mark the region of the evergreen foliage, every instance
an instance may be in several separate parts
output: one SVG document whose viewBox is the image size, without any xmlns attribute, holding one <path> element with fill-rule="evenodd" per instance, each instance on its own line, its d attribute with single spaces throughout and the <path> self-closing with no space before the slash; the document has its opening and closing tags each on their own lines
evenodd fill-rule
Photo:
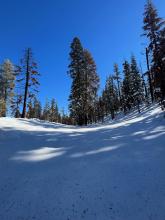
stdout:
<svg viewBox="0 0 165 220">
<path fill-rule="evenodd" d="M 96 65 L 89 51 L 83 49 L 83 48 L 79 39 L 78 38 L 74 38 L 72 43 L 71 46 L 70 58 L 71 62 L 69 66 L 69 70 L 68 72 L 72 80 L 71 90 L 69 98 L 70 105 L 69 103 L 70 114 L 71 116 L 74 120 L 76 124 L 81 125 L 86 124 L 95 120 L 94 115 L 95 110 L 96 106 L 97 93 L 99 85 L 99 78 L 96 72 Z"/>
<path fill-rule="evenodd" d="M 157 93 L 160 87 L 160 96 L 162 100 L 165 96 L 165 80 L 164 65 L 163 58 L 165 50 L 162 44 L 162 39 L 164 39 L 164 37 L 165 21 L 161 18 L 158 15 L 157 9 L 154 6 L 151 0 L 147 0 L 145 7 L 143 23 L 144 23 L 143 29 L 144 31 L 144 36 L 146 36 L 148 40 L 148 50 L 151 57 L 151 65 L 150 70 L 151 68 L 151 73 L 152 83 L 153 89 L 154 87 L 155 98 L 157 98 Z"/>
<path fill-rule="evenodd" d="M 143 102 L 149 104 L 151 96 L 151 101 L 159 101 L 165 99 L 165 21 L 159 17 L 158 13 L 151 0 L 146 1 L 143 17 L 143 34 L 147 39 L 146 56 L 147 70 L 144 74 L 140 73 L 135 56 L 132 54 L 130 61 L 125 60 L 120 71 L 118 64 L 114 63 L 113 74 L 107 77 L 103 91 L 98 95 L 100 80 L 97 71 L 96 64 L 90 52 L 86 49 L 84 49 L 79 38 L 75 37 L 71 43 L 69 56 L 70 58 L 70 63 L 68 67 L 68 74 L 71 79 L 71 89 L 69 97 L 69 114 L 59 110 L 56 100 L 53 97 L 50 101 L 47 99 L 43 108 L 36 95 L 38 93 L 39 81 L 39 76 L 38 67 L 36 62 L 34 62 L 32 48 L 25 49 L 24 55 L 19 65 L 13 65 L 11 61 L 7 59 L 0 66 L 0 117 L 4 117 L 8 114 L 17 118 L 19 117 L 36 118 L 59 123 L 78 125 L 86 125 L 91 123 L 95 123 L 99 121 L 103 122 L 106 116 L 110 115 L 113 120 L 119 111 L 124 111 L 125 114 L 136 107 L 140 113 L 140 106 Z M 147 75 L 148 81 L 145 79 Z"/>
<path fill-rule="evenodd" d="M 14 95 L 15 81 L 15 73 L 14 66 L 11 61 L 7 59 L 7 61 L 6 59 L 2 65 L 1 64 L 0 71 L 0 116 L 5 117 L 7 113 L 7 110 L 10 110 L 11 108 L 12 103 Z"/>
<path fill-rule="evenodd" d="M 20 86 L 23 91 L 21 95 L 22 97 L 23 103 L 23 107 L 21 117 L 24 118 L 26 117 L 26 112 L 27 104 L 29 101 L 31 99 L 35 97 L 35 95 L 38 91 L 39 82 L 38 77 L 40 75 L 37 70 L 37 64 L 38 63 L 34 62 L 32 51 L 31 48 L 26 48 L 25 51 L 23 59 L 22 58 L 21 63 L 18 67 L 17 65 L 17 83 L 18 83 L 22 84 Z"/>
</svg>

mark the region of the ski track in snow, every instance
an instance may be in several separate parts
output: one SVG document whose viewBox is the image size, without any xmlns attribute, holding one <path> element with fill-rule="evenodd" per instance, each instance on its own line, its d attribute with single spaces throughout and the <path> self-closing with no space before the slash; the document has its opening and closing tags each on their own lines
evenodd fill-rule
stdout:
<svg viewBox="0 0 165 220">
<path fill-rule="evenodd" d="M 165 120 L 159 107 L 154 106 L 144 110 L 142 114 L 133 113 L 121 119 L 103 124 L 81 128 L 34 120 L 4 118 L 0 118 L 0 220 L 78 220 L 82 219 L 89 220 L 165 220 Z"/>
</svg>

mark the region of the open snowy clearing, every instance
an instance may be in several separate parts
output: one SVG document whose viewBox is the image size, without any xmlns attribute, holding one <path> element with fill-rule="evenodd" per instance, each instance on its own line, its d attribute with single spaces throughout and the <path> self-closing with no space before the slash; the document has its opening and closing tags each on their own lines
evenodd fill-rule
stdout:
<svg viewBox="0 0 165 220">
<path fill-rule="evenodd" d="M 165 220 L 165 120 L 159 107 L 152 106 L 141 114 L 133 113 L 121 119 L 101 125 L 85 127 L 82 128 L 33 120 L 2 118 L 0 120 L 0 220 L 77 220 L 81 219 L 94 220 Z"/>
</svg>

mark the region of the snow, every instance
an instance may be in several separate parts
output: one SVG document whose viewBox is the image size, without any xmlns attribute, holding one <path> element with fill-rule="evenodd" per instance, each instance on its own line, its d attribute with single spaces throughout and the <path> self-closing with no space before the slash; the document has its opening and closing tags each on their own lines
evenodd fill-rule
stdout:
<svg viewBox="0 0 165 220">
<path fill-rule="evenodd" d="M 161 110 L 158 106 L 154 105 L 143 109 L 143 113 L 139 114 L 135 111 L 126 116 L 122 116 L 113 122 L 107 120 L 105 124 L 99 124 L 86 127 L 76 127 L 46 122 L 34 119 L 29 120 L 25 119 L 1 118 L 0 121 L 0 220 L 77 220 L 81 219 L 94 220 L 165 220 L 165 120 Z"/>
</svg>

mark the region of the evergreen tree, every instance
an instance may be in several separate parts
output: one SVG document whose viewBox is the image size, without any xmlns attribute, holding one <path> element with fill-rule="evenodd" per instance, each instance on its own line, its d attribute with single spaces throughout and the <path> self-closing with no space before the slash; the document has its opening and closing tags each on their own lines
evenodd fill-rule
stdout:
<svg viewBox="0 0 165 220">
<path fill-rule="evenodd" d="M 70 58 L 71 62 L 69 66 L 69 70 L 68 73 L 70 76 L 72 80 L 71 90 L 69 98 L 69 108 L 71 117 L 73 118 L 78 125 L 82 125 L 84 122 L 84 107 L 83 103 L 84 97 L 83 98 L 84 84 L 84 53 L 83 48 L 79 39 L 77 37 L 75 38 L 74 38 L 72 43 L 71 46 Z"/>
<path fill-rule="evenodd" d="M 6 117 L 7 110 L 10 110 L 12 103 L 13 97 L 14 97 L 15 79 L 15 73 L 14 66 L 11 61 L 7 59 L 7 60 L 3 61 L 5 62 L 1 65 L 0 72 L 0 116 Z"/>
<path fill-rule="evenodd" d="M 116 80 L 117 84 L 118 91 L 118 95 L 120 103 L 121 105 L 121 94 L 120 81 L 121 80 L 120 75 L 119 69 L 117 64 L 115 62 L 114 67 L 114 79 Z"/>
<path fill-rule="evenodd" d="M 31 48 L 27 48 L 26 50 L 25 48 L 25 53 L 23 58 L 21 61 L 21 65 L 17 67 L 17 82 L 20 83 L 23 90 L 23 108 L 21 117 L 23 118 L 26 117 L 26 109 L 29 99 L 34 98 L 36 93 L 38 92 L 38 88 L 39 84 L 38 77 L 40 75 L 37 70 L 37 63 L 34 62 Z"/>
<path fill-rule="evenodd" d="M 45 105 L 43 109 L 42 119 L 45 120 L 49 121 L 50 119 L 50 104 L 48 99 L 46 99 L 46 101 Z"/>
<path fill-rule="evenodd" d="M 15 83 L 14 96 L 11 103 L 11 115 L 12 115 L 17 118 L 21 117 L 21 112 L 20 112 L 23 102 L 23 85 L 21 85 L 21 81 L 20 77 L 19 79 L 20 75 L 18 75 L 19 71 L 19 67 L 17 66 L 15 66 L 15 74 L 16 78 Z"/>
<path fill-rule="evenodd" d="M 102 96 L 100 98 L 99 96 L 97 103 L 96 108 L 97 106 L 97 110 L 96 113 L 97 111 L 96 118 L 97 116 L 97 121 L 101 121 L 104 122 L 105 110 L 105 103 Z"/>
<path fill-rule="evenodd" d="M 89 51 L 83 49 L 83 48 L 79 39 L 75 37 L 71 45 L 71 49 L 70 56 L 71 62 L 69 66 L 69 74 L 72 79 L 71 93 L 70 94 L 69 100 L 70 102 L 69 107 L 70 111 L 70 115 L 74 120 L 76 124 L 81 125 L 86 124 L 88 123 L 96 120 L 96 108 L 97 92 L 99 85 L 99 78 L 96 71 L 96 65 Z"/>
<path fill-rule="evenodd" d="M 34 107 L 32 101 L 32 99 L 29 99 L 27 107 L 28 107 L 27 116 L 27 118 L 31 119 L 29 118 L 34 118 Z"/>
<path fill-rule="evenodd" d="M 145 77 L 146 73 L 143 73 L 142 67 L 140 62 L 140 73 L 142 82 L 142 86 L 144 93 L 144 100 L 148 105 L 149 103 L 149 98 L 148 93 L 149 89 L 146 82 Z"/>
<path fill-rule="evenodd" d="M 117 89 L 114 83 L 113 76 L 109 76 L 106 81 L 105 90 L 104 88 L 103 95 L 102 95 L 105 105 L 105 109 L 106 115 L 111 114 L 111 118 L 114 119 L 115 117 L 115 113 L 118 109 L 119 105 L 118 94 Z"/>
<path fill-rule="evenodd" d="M 131 74 L 131 83 L 130 83 L 132 87 L 131 90 L 132 90 L 133 104 L 133 105 L 138 107 L 139 113 L 140 111 L 140 104 L 144 99 L 144 91 L 143 89 L 141 76 L 139 72 L 139 71 L 135 57 L 132 54 L 131 60 L 131 64 L 130 68 Z"/>
<path fill-rule="evenodd" d="M 37 101 L 39 100 L 35 97 L 30 99 L 29 98 L 28 106 L 27 117 L 30 118 L 36 118 L 41 119 L 42 109 L 40 101 Z"/>
<path fill-rule="evenodd" d="M 124 78 L 122 86 L 122 100 L 124 111 L 125 113 L 128 110 L 130 110 L 133 103 L 132 88 L 132 83 L 131 72 L 130 65 L 127 60 L 123 64 L 123 70 Z"/>
<path fill-rule="evenodd" d="M 56 102 L 55 99 L 53 99 L 51 100 L 50 109 L 50 115 L 49 120 L 52 122 L 59 122 L 59 116 L 58 107 Z"/>
<path fill-rule="evenodd" d="M 143 20 L 144 24 L 143 28 L 144 32 L 144 34 L 148 39 L 149 40 L 148 51 L 151 55 L 152 59 L 152 66 L 151 68 L 153 77 L 153 83 L 150 87 L 152 86 L 156 89 L 160 88 L 161 90 L 162 99 L 165 96 L 163 80 L 164 76 L 162 60 L 160 55 L 159 48 L 160 35 L 161 31 L 164 26 L 165 23 L 162 18 L 161 19 L 158 15 L 157 9 L 154 6 L 151 0 L 147 0 L 147 2 L 145 6 L 144 18 Z M 147 74 L 151 74 L 150 72 Z M 150 89 L 151 91 L 153 90 L 151 89 Z M 151 77 L 152 77 L 152 76 L 148 76 Z"/>
<path fill-rule="evenodd" d="M 162 95 L 162 99 L 165 98 L 165 27 L 161 30 L 160 34 L 159 43 L 159 56 L 160 58 L 162 71 L 161 72 L 162 76 L 161 74 L 161 87 Z"/>
<path fill-rule="evenodd" d="M 12 115 L 16 118 L 17 118 L 21 117 L 20 108 L 20 106 L 22 102 L 22 96 L 21 96 L 17 94 L 16 93 L 12 101 L 11 108 L 11 115 Z"/>
<path fill-rule="evenodd" d="M 40 102 L 35 96 L 34 98 L 34 118 L 36 118 L 41 119 L 42 111 L 42 107 Z"/>
<path fill-rule="evenodd" d="M 89 123 L 96 121 L 96 109 L 97 93 L 99 86 L 99 77 L 97 73 L 95 61 L 93 59 L 89 51 L 85 50 L 84 51 L 84 63 L 85 69 L 84 84 L 84 88 L 83 92 L 84 96 L 83 102 L 84 108 L 84 124 L 86 125 Z"/>
<path fill-rule="evenodd" d="M 61 121 L 59 121 L 60 123 L 70 125 L 75 125 L 75 121 L 69 116 L 66 114 L 65 113 L 63 108 L 61 111 L 61 114 L 59 114 Z"/>
</svg>

